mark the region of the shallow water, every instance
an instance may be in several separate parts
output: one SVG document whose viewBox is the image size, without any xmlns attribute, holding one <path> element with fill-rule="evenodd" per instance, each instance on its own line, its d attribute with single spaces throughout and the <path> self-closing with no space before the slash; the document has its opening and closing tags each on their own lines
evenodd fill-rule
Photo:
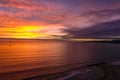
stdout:
<svg viewBox="0 0 120 80">
<path fill-rule="evenodd" d="M 74 63 L 74 67 L 78 67 L 78 64 L 80 64 L 79 66 L 88 64 L 92 63 L 117 61 L 120 60 L 120 44 L 101 43 L 83 43 L 62 41 L 48 40 L 0 40 L 0 79 L 3 80 L 16 80 L 25 78 L 33 76 L 46 74 L 49 73 L 53 73 L 59 71 L 65 70 L 69 68 L 70 70 L 72 67 Z"/>
</svg>

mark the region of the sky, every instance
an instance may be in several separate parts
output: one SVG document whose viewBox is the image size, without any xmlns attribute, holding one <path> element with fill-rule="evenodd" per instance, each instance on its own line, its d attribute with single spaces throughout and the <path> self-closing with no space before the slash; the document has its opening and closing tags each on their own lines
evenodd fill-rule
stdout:
<svg viewBox="0 0 120 80">
<path fill-rule="evenodd" d="M 30 39 L 33 38 L 38 39 L 45 38 L 49 39 L 58 38 L 64 38 L 68 37 L 73 38 L 89 38 L 103 37 L 110 38 L 120 38 L 120 0 L 0 0 L 0 38 L 26 38 Z"/>
</svg>

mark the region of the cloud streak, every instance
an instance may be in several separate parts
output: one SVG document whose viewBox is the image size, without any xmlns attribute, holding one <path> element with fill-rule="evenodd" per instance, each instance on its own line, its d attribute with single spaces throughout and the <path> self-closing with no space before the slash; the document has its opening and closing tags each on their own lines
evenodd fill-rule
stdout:
<svg viewBox="0 0 120 80">
<path fill-rule="evenodd" d="M 109 38 L 119 38 L 120 36 L 119 37 L 120 33 L 120 20 L 115 20 L 111 22 L 108 22 L 100 23 L 90 27 L 82 29 L 78 28 L 70 28 L 63 30 L 63 31 L 67 33 L 67 36 L 70 36 L 72 38 L 84 38 L 88 37 L 88 38 L 92 37 L 97 38 L 95 37 L 100 38 L 104 37 Z"/>
<path fill-rule="evenodd" d="M 7 34 L 13 34 L 11 31 L 11 28 L 15 28 L 18 29 L 18 27 L 27 26 L 35 26 L 35 28 L 38 27 L 43 27 L 42 33 L 38 31 L 42 31 L 40 30 L 38 30 L 37 35 L 44 34 L 44 33 L 48 36 L 55 34 L 56 35 L 61 35 L 66 34 L 63 29 L 72 29 L 74 30 L 79 29 L 80 31 L 84 29 L 91 28 L 95 25 L 102 24 L 102 23 L 111 22 L 115 20 L 119 20 L 120 18 L 120 0 L 98 0 L 100 1 L 92 0 L 0 0 L 0 34 L 3 36 Z M 10 28 L 9 29 L 8 33 L 6 32 L 1 32 L 2 28 L 7 31 L 6 28 Z M 74 33 L 78 33 L 79 35 L 79 31 L 77 31 Z M 32 33 L 36 33 L 34 32 L 29 32 Z M 97 26 L 95 27 L 99 27 L 101 26 Z M 84 36 L 86 36 L 85 34 Z M 11 37 L 10 35 L 9 37 Z M 104 34 L 103 35 L 104 37 Z"/>
</svg>

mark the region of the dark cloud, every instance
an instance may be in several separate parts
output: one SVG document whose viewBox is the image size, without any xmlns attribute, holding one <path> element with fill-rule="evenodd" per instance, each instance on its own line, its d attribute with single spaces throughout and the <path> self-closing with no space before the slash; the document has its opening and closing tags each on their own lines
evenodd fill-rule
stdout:
<svg viewBox="0 0 120 80">
<path fill-rule="evenodd" d="M 120 19 L 120 8 L 118 9 L 112 9 L 108 10 L 110 9 L 106 10 L 95 11 L 91 11 L 84 14 L 81 15 L 88 18 L 88 23 L 92 23 L 99 24 L 97 23 L 107 22 L 115 20 Z"/>
<path fill-rule="evenodd" d="M 91 11 L 87 13 L 86 13 L 83 15 L 90 16 L 92 15 L 97 16 L 101 16 L 99 17 L 104 16 L 110 16 L 119 15 L 120 13 L 120 8 L 118 9 L 110 9 L 97 11 Z"/>
<path fill-rule="evenodd" d="M 72 36 L 74 38 L 89 37 L 108 37 L 106 36 L 113 37 L 119 37 L 120 33 L 120 20 L 114 20 L 116 21 L 102 23 L 98 24 L 95 25 L 88 28 L 81 29 L 72 27 L 73 28 L 69 28 L 62 30 L 67 33 L 68 33 L 68 36 Z"/>
</svg>

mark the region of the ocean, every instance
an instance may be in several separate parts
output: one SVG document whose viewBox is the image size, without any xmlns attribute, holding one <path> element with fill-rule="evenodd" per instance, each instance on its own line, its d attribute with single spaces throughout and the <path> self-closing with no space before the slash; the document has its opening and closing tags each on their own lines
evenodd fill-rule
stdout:
<svg viewBox="0 0 120 80">
<path fill-rule="evenodd" d="M 78 67 L 82 67 L 82 66 L 90 64 L 95 63 L 107 62 L 120 61 L 120 44 L 105 43 L 89 42 L 75 42 L 69 41 L 51 40 L 0 40 L 0 80 L 19 80 L 29 78 L 29 77 L 40 76 L 44 75 L 58 72 L 63 71 L 67 71 L 65 70 L 72 69 Z"/>
</svg>

